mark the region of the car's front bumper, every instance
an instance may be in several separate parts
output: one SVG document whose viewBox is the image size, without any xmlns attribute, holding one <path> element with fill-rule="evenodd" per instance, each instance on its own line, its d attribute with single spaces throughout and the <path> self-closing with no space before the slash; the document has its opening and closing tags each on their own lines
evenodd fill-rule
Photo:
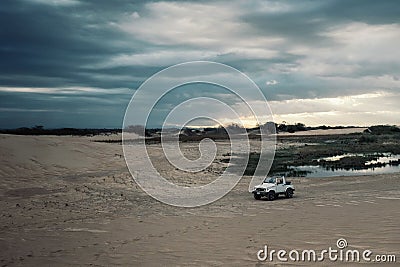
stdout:
<svg viewBox="0 0 400 267">
<path fill-rule="evenodd" d="M 265 196 L 268 194 L 268 191 L 263 191 L 253 190 L 252 192 L 254 195 Z"/>
</svg>

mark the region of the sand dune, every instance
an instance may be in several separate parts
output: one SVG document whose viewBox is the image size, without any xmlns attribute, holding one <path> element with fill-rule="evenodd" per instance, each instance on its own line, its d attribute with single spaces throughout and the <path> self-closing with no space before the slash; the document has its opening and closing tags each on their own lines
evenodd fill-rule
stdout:
<svg viewBox="0 0 400 267">
<path fill-rule="evenodd" d="M 127 170 L 120 145 L 94 142 L 85 137 L 21 136 L 0 135 L 0 167 L 0 199 L 1 211 L 0 262 L 2 266 L 26 265 L 39 266 L 95 265 L 100 266 L 120 265 L 139 266 L 260 266 L 256 253 L 266 245 L 273 249 L 324 249 L 330 246 L 334 247 L 338 238 L 346 238 L 351 248 L 370 249 L 375 253 L 398 254 L 400 247 L 399 220 L 400 174 L 355 177 L 314 179 L 298 178 L 291 179 L 297 190 L 294 199 L 279 199 L 275 201 L 255 201 L 247 189 L 250 179 L 246 177 L 225 197 L 212 204 L 192 209 L 172 207 L 161 203 L 148 196 L 135 184 Z M 159 164 L 163 172 L 183 184 L 199 184 L 199 180 L 210 181 L 216 178 L 224 166 L 215 163 L 211 169 L 198 174 L 185 175 L 169 167 L 160 159 Z M 160 147 L 152 144 L 149 149 L 151 155 L 157 160 Z M 288 262 L 287 265 L 308 266 L 309 262 Z M 189 152 L 194 148 L 191 142 L 182 146 Z"/>
</svg>

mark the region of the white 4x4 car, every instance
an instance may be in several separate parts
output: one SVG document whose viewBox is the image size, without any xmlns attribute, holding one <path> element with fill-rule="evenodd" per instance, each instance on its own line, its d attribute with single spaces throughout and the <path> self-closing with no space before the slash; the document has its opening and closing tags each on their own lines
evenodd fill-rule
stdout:
<svg viewBox="0 0 400 267">
<path fill-rule="evenodd" d="M 266 177 L 263 182 L 259 185 L 255 186 L 252 192 L 254 196 L 255 199 L 258 200 L 265 196 L 271 201 L 278 197 L 280 194 L 284 195 L 288 198 L 292 198 L 294 193 L 295 189 L 293 185 L 291 185 L 291 182 L 286 181 L 285 177 L 284 176 L 281 176 L 277 177 Z"/>
</svg>

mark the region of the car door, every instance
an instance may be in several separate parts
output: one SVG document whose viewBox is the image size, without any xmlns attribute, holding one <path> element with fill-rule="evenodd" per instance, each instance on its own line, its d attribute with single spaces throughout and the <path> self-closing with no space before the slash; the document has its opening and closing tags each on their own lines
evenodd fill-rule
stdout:
<svg viewBox="0 0 400 267">
<path fill-rule="evenodd" d="M 277 193 L 281 193 L 285 192 L 285 186 L 283 182 L 283 179 L 278 179 L 277 183 L 276 190 Z"/>
</svg>

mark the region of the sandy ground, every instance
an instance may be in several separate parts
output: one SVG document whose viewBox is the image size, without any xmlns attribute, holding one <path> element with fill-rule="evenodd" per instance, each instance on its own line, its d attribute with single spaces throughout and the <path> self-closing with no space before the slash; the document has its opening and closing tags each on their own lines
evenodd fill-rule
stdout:
<svg viewBox="0 0 400 267">
<path fill-rule="evenodd" d="M 266 245 L 271 249 L 319 250 L 335 247 L 337 238 L 346 238 L 350 249 L 370 249 L 375 254 L 395 254 L 399 262 L 400 238 L 399 226 L 400 212 L 400 174 L 372 176 L 315 179 L 291 178 L 297 189 L 294 199 L 279 199 L 272 202 L 254 200 L 247 190 L 250 178 L 245 177 L 229 194 L 212 204 L 196 208 L 177 208 L 161 203 L 146 195 L 132 180 L 125 164 L 120 145 L 92 142 L 89 138 L 41 136 L 42 137 L 0 135 L 0 208 L 0 266 L 49 266 L 84 265 L 107 266 L 113 265 L 132 266 L 260 266 L 272 262 L 258 262 L 256 253 Z M 182 184 L 197 184 L 199 180 L 209 181 L 218 176 L 223 166 L 216 163 L 210 168 L 199 173 L 186 176 L 162 164 L 160 159 L 159 164 L 163 172 L 170 175 Z M 283 264 L 275 259 L 274 265 L 309 266 L 310 262 L 290 262 Z M 156 162 L 160 148 L 153 144 L 148 151 Z M 194 145 L 189 143 L 182 146 L 188 151 L 192 151 Z M 339 262 L 333 263 L 326 259 L 323 264 L 334 265 L 345 264 Z"/>
</svg>

